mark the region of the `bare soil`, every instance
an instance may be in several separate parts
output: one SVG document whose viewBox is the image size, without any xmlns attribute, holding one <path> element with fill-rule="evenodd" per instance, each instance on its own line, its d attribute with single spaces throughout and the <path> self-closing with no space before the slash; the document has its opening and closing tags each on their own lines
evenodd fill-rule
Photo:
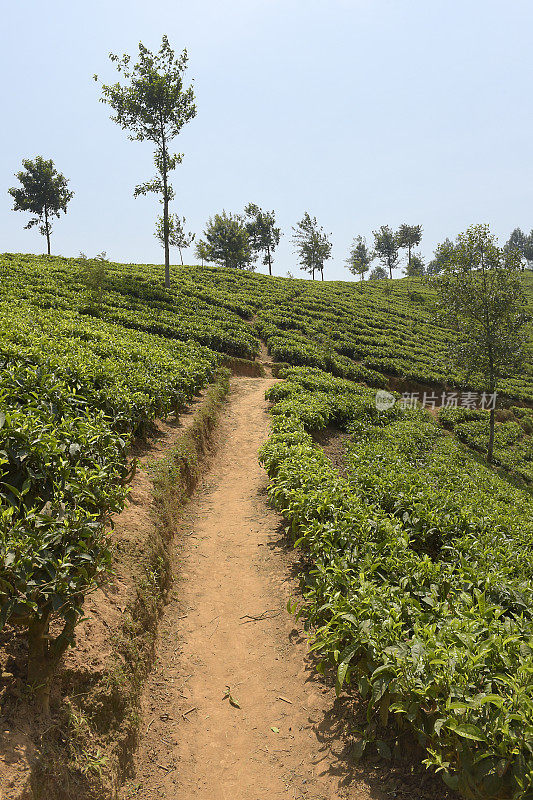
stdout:
<svg viewBox="0 0 533 800">
<path fill-rule="evenodd" d="M 257 451 L 268 435 L 269 421 L 264 393 L 274 379 L 234 378 L 228 404 L 218 432 L 218 443 L 203 481 L 184 511 L 174 541 L 172 572 L 175 578 L 159 628 L 155 666 L 145 686 L 142 703 L 141 742 L 135 757 L 135 775 L 120 792 L 120 799 L 167 800 L 230 800 L 297 800 L 389 800 L 441 800 L 451 796 L 421 768 L 419 752 L 402 767 L 370 757 L 357 764 L 351 755 L 360 709 L 356 698 L 335 697 L 332 681 L 317 674 L 302 627 L 286 609 L 287 599 L 298 597 L 297 576 L 306 568 L 285 537 L 283 519 L 267 504 L 267 477 L 258 462 Z M 9 638 L 11 649 L 0 665 L 4 671 L 0 694 L 0 800 L 26 800 L 33 756 L 48 731 L 31 720 L 31 709 L 21 692 L 24 657 L 22 640 Z M 87 620 L 78 628 L 78 646 L 67 654 L 61 681 L 74 692 L 80 684 L 104 671 L 111 654 L 111 640 L 134 590 L 128 563 L 119 563 L 115 575 L 86 601 Z M 126 510 L 116 518 L 113 535 L 119 547 L 124 540 L 141 548 L 153 532 L 152 489 L 147 464 L 164 456 L 189 425 L 200 399 L 177 421 L 157 422 L 150 435 L 136 445 L 140 463 Z M 328 430 L 323 443 L 339 468 L 342 461 L 342 443 Z M 269 357 L 263 348 L 261 361 L 270 375 Z M 57 691 L 56 705 L 64 699 Z"/>
<path fill-rule="evenodd" d="M 305 798 L 309 800 L 411 798 L 446 798 L 443 785 L 429 785 L 422 769 L 392 769 L 387 761 L 356 765 L 350 756 L 353 739 L 349 729 L 357 714 L 356 701 L 345 697 L 336 698 L 330 682 L 315 671 L 304 631 L 286 609 L 287 600 L 297 594 L 294 576 L 299 570 L 297 557 L 287 543 L 281 517 L 269 507 L 266 494 L 267 478 L 257 459 L 257 451 L 268 435 L 268 418 L 264 392 L 275 381 L 242 378 L 234 379 L 228 409 L 219 429 L 220 441 L 208 475 L 183 514 L 173 572 L 177 576 L 160 627 L 155 668 L 145 688 L 143 700 L 143 734 L 136 758 L 136 777 L 122 790 L 121 800 L 138 797 L 147 800 L 205 799 L 214 800 L 280 800 Z"/>
<path fill-rule="evenodd" d="M 0 634 L 0 800 L 24 800 L 31 796 L 30 783 L 34 764 L 57 717 L 58 711 L 71 694 L 85 690 L 96 682 L 109 666 L 113 648 L 113 637 L 121 627 L 122 615 L 135 593 L 134 564 L 117 554 L 114 572 L 86 600 L 84 606 L 85 618 L 76 629 L 76 646 L 68 651 L 53 689 L 51 721 L 35 718 L 33 702 L 26 689 L 27 645 L 23 631 L 7 626 Z M 136 441 L 132 453 L 138 460 L 138 468 L 131 484 L 125 509 L 113 519 L 112 540 L 120 549 L 142 553 L 154 530 L 152 482 L 147 469 L 150 462 L 162 458 L 175 444 L 192 422 L 197 409 L 202 403 L 205 390 L 175 419 L 155 420 L 145 437 Z"/>
<path fill-rule="evenodd" d="M 285 607 L 292 590 L 284 551 L 280 544 L 282 520 L 266 503 L 266 475 L 258 463 L 257 452 L 269 432 L 264 393 L 273 380 L 234 379 L 229 406 L 220 430 L 220 443 L 203 486 L 188 506 L 176 540 L 184 543 L 176 555 L 176 580 L 160 629 L 156 665 L 145 690 L 143 705 L 144 735 L 136 759 L 136 779 L 123 791 L 123 798 L 138 797 L 148 800 L 188 797 L 215 800 L 270 798 L 335 798 L 341 796 L 335 766 L 338 758 L 330 749 L 325 724 L 334 702 L 331 690 L 324 686 L 309 661 L 304 637 Z M 370 796 L 363 786 L 353 797 L 365 798 Z"/>
</svg>

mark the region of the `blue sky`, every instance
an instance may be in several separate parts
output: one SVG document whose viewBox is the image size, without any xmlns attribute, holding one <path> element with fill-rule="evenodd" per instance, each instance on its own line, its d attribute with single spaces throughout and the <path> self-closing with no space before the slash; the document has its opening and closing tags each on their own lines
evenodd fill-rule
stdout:
<svg viewBox="0 0 533 800">
<path fill-rule="evenodd" d="M 151 144 L 132 142 L 109 118 L 109 108 L 98 102 L 100 91 L 93 74 L 110 83 L 116 77 L 108 52 L 136 54 L 138 41 L 155 50 L 165 32 L 175 50 L 189 49 L 189 77 L 194 80 L 198 114 L 174 142 L 185 158 L 172 177 L 176 193 L 173 209 L 187 218 L 190 229 L 200 235 L 208 217 L 221 210 L 239 212 L 248 201 L 276 211 L 284 234 L 274 266 L 276 274 L 299 273 L 290 239 L 291 229 L 307 210 L 333 235 L 333 256 L 326 269 L 326 278 L 350 278 L 343 265 L 352 238 L 359 233 L 372 240 L 372 230 L 383 224 L 420 223 L 425 228 L 421 251 L 428 260 L 437 243 L 476 222 L 486 222 L 503 241 L 515 226 L 533 229 L 533 105 L 531 101 L 533 4 L 530 0 L 196 0 L 91 0 L 91 4 L 63 0 L 28 0 L 4 5 L 1 55 L 3 114 L 0 137 L 0 251 L 43 253 L 45 242 L 35 229 L 24 231 L 26 215 L 13 212 L 8 191 L 24 157 L 52 158 L 75 192 L 67 215 L 56 222 L 52 243 L 53 253 L 76 256 L 81 250 L 91 256 L 104 249 L 112 260 L 160 263 L 163 255 L 152 231 L 160 206 L 154 197 L 133 199 L 133 187 L 153 175 Z"/>
</svg>

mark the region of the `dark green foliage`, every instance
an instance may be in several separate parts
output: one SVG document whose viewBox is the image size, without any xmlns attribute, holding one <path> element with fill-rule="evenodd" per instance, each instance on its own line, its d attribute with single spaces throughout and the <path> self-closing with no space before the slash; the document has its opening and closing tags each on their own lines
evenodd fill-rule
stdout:
<svg viewBox="0 0 533 800">
<path fill-rule="evenodd" d="M 518 254 L 521 263 L 525 256 L 525 249 L 527 245 L 527 237 L 520 228 L 515 228 L 512 232 L 504 247 L 505 252 L 514 251 Z"/>
<path fill-rule="evenodd" d="M 318 226 L 316 217 L 311 218 L 307 211 L 303 217 L 293 229 L 294 233 L 292 239 L 301 269 L 309 273 L 314 281 L 316 272 L 320 272 L 323 281 L 324 277 L 323 272 L 325 263 L 331 256 L 332 244 L 323 228 Z"/>
<path fill-rule="evenodd" d="M 383 225 L 379 230 L 373 232 L 374 238 L 374 249 L 376 257 L 380 260 L 383 268 L 388 269 L 390 279 L 392 279 L 392 270 L 398 266 L 399 262 L 399 247 L 400 247 L 398 235 L 388 225 Z"/>
<path fill-rule="evenodd" d="M 408 251 L 408 258 L 406 274 L 420 274 L 411 271 L 412 263 L 412 248 L 420 244 L 422 236 L 422 225 L 415 225 L 401 224 L 397 233 L 397 240 L 399 248 L 406 248 Z"/>
<path fill-rule="evenodd" d="M 451 354 L 458 368 L 463 371 L 464 379 L 468 380 L 476 372 L 483 382 L 485 391 L 492 395 L 496 390 L 499 379 L 520 368 L 524 364 L 527 316 L 525 295 L 516 272 L 520 265 L 520 256 L 516 249 L 502 250 L 495 245 L 494 238 L 486 226 L 473 226 L 459 236 L 450 259 L 435 282 L 438 296 L 438 307 L 441 319 L 451 330 Z M 490 414 L 490 430 L 487 452 L 488 461 L 492 460 L 494 429 L 494 407 Z"/>
<path fill-rule="evenodd" d="M 363 236 L 359 236 L 354 239 L 346 264 L 351 273 L 355 275 L 359 275 L 362 282 L 375 256 L 369 249 Z"/>
<path fill-rule="evenodd" d="M 273 254 L 280 240 L 281 233 L 280 228 L 275 225 L 275 216 L 274 211 L 265 212 L 256 205 L 251 203 L 245 207 L 245 216 L 247 220 L 245 225 L 253 251 L 257 253 L 263 253 L 263 264 L 269 268 L 269 275 L 272 275 L 272 264 Z"/>
<path fill-rule="evenodd" d="M 443 243 L 439 244 L 435 250 L 433 259 L 429 263 L 427 269 L 427 275 L 436 275 L 442 272 L 453 256 L 455 246 L 451 240 L 448 237 Z"/>
<path fill-rule="evenodd" d="M 423 412 L 403 411 L 396 406 L 378 413 L 370 390 L 355 386 L 346 395 L 343 386 L 308 370 L 290 369 L 287 382 L 273 387 L 268 394 L 275 401 L 272 433 L 260 456 L 271 478 L 270 499 L 286 516 L 296 544 L 306 550 L 311 561 L 310 574 L 302 579 L 303 602 L 298 611 L 312 630 L 312 647 L 324 665 L 336 667 L 338 689 L 356 690 L 369 707 L 360 752 L 374 743 L 381 753 L 410 729 L 427 751 L 426 764 L 441 772 L 446 784 L 471 800 L 527 800 L 533 788 L 533 652 L 531 645 L 533 588 L 530 553 L 533 542 L 533 503 L 529 494 L 514 489 L 468 455 Z M 306 430 L 321 428 L 332 421 L 353 431 L 345 459 L 346 476 L 342 479 Z"/>
<path fill-rule="evenodd" d="M 60 212 L 66 213 L 67 205 L 73 197 L 73 193 L 67 189 L 68 180 L 56 169 L 52 160 L 46 160 L 39 156 L 33 160 L 27 159 L 22 161 L 24 169 L 15 175 L 23 186 L 9 189 L 9 194 L 14 198 L 14 211 L 26 211 L 34 215 L 26 225 L 26 230 L 38 224 L 40 232 L 46 237 L 48 255 L 50 255 L 50 236 L 52 228 L 52 217 L 60 217 Z"/>
<path fill-rule="evenodd" d="M 425 273 L 425 266 L 422 257 L 418 254 L 412 254 L 409 262 L 406 267 L 405 272 L 406 276 L 411 277 L 422 277 Z"/>
<path fill-rule="evenodd" d="M 383 267 L 379 265 L 373 269 L 368 279 L 373 281 L 377 280 L 385 280 L 387 277 L 387 272 Z"/>
<path fill-rule="evenodd" d="M 242 218 L 238 215 L 229 214 L 224 211 L 208 220 L 207 226 L 204 232 L 204 240 L 200 241 L 197 247 L 201 249 L 201 255 L 206 261 L 230 268 L 253 270 L 253 251 L 251 239 Z"/>
</svg>

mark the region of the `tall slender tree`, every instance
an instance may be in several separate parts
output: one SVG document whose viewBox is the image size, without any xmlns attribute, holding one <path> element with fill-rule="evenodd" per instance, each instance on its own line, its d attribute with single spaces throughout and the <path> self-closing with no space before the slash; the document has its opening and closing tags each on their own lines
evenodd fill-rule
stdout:
<svg viewBox="0 0 533 800">
<path fill-rule="evenodd" d="M 362 282 L 366 273 L 375 257 L 374 253 L 367 247 L 365 238 L 361 236 L 357 236 L 353 242 L 346 263 L 350 272 L 355 275 L 359 275 Z"/>
<path fill-rule="evenodd" d="M 25 226 L 27 230 L 38 224 L 41 235 L 46 236 L 48 256 L 51 252 L 50 239 L 52 228 L 52 217 L 60 217 L 60 212 L 66 213 L 67 205 L 73 196 L 73 192 L 67 189 L 68 180 L 56 169 L 52 160 L 46 160 L 39 156 L 32 160 L 26 159 L 22 162 L 24 169 L 15 174 L 22 186 L 10 188 L 8 192 L 14 199 L 14 211 L 25 211 L 34 215 Z"/>
<path fill-rule="evenodd" d="M 297 254 L 301 269 L 311 274 L 313 281 L 315 277 L 315 272 L 320 272 L 322 280 L 324 280 L 324 264 L 331 257 L 332 243 L 323 228 L 319 226 L 316 217 L 311 218 L 307 211 L 301 220 L 293 228 L 294 233 L 292 239 Z"/>
<path fill-rule="evenodd" d="M 411 260 L 412 248 L 420 244 L 422 236 L 422 225 L 415 225 L 401 224 L 397 233 L 398 248 L 407 248 L 408 252 L 408 268 L 411 264 Z"/>
<path fill-rule="evenodd" d="M 169 174 L 182 160 L 183 155 L 169 153 L 169 144 L 178 135 L 185 124 L 195 117 L 196 111 L 192 86 L 184 88 L 183 75 L 187 66 L 188 58 L 186 49 L 177 58 L 165 34 L 159 51 L 154 54 L 139 42 L 139 61 L 130 67 L 130 56 L 125 54 L 121 57 L 110 53 L 110 58 L 125 79 L 125 84 L 102 85 L 102 102 L 109 104 L 115 113 L 110 117 L 124 130 L 129 131 L 130 140 L 149 140 L 155 144 L 154 161 L 157 173 L 154 178 L 135 187 L 134 196 L 154 192 L 160 195 L 163 206 L 163 237 L 165 264 L 165 287 L 170 288 L 170 248 L 169 203 L 175 195 L 169 180 Z"/>
<path fill-rule="evenodd" d="M 263 264 L 269 268 L 269 275 L 272 275 L 272 260 L 275 249 L 279 243 L 281 235 L 280 227 L 276 227 L 275 211 L 265 212 L 255 204 L 251 203 L 245 207 L 245 215 L 247 220 L 245 224 L 253 250 L 258 253 L 263 253 Z"/>
<path fill-rule="evenodd" d="M 392 279 L 392 271 L 398 266 L 399 260 L 399 250 L 398 237 L 389 226 L 384 225 L 377 231 L 373 232 L 375 243 L 375 251 L 376 255 L 381 262 L 384 268 L 388 269 L 390 279 Z"/>
</svg>

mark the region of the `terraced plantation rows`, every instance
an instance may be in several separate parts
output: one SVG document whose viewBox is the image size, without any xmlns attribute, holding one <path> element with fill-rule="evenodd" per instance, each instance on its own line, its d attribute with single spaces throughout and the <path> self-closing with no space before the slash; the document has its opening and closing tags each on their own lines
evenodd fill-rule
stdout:
<svg viewBox="0 0 533 800">
<path fill-rule="evenodd" d="M 311 625 L 313 648 L 325 666 L 335 666 L 339 690 L 347 681 L 368 705 L 367 724 L 357 745 L 360 753 L 372 745 L 388 759 L 401 744 L 397 734 L 408 726 L 428 752 L 426 762 L 442 772 L 445 782 L 466 797 L 529 797 L 531 793 L 533 730 L 531 622 L 532 588 L 533 503 L 530 494 L 513 488 L 463 450 L 426 412 L 398 408 L 377 412 L 372 392 L 309 370 L 292 368 L 281 373 L 287 380 L 269 391 L 275 421 L 271 437 L 260 455 L 272 479 L 270 493 L 273 503 L 287 516 L 295 543 L 309 553 L 313 563 L 303 585 L 304 600 L 299 609 Z M 340 475 L 310 435 L 333 423 L 348 431 L 344 475 Z M 394 715 L 396 730 L 386 724 Z"/>
<path fill-rule="evenodd" d="M 302 549 L 302 592 L 293 605 L 308 626 L 319 669 L 335 671 L 338 692 L 349 693 L 366 713 L 366 720 L 353 735 L 356 756 L 376 749 L 385 762 L 401 756 L 403 737 L 418 740 L 427 764 L 439 772 L 450 789 L 475 800 L 530 800 L 533 796 L 533 652 L 531 645 L 533 503 L 531 493 L 533 372 L 507 376 L 499 388 L 507 395 L 496 424 L 495 470 L 483 462 L 487 413 L 458 407 L 434 414 L 396 404 L 384 412 L 376 410 L 375 389 L 416 386 L 483 390 L 479 377 L 472 375 L 466 388 L 447 362 L 447 332 L 434 321 L 432 285 L 416 279 L 359 284 L 272 278 L 227 268 L 175 267 L 172 290 L 163 289 L 160 267 L 7 254 L 0 257 L 0 621 L 4 636 L 26 637 L 28 656 L 27 688 L 41 712 L 49 712 L 50 691 L 84 609 L 84 599 L 120 556 L 107 538 L 112 516 L 124 508 L 135 467 L 131 448 L 137 437 L 149 435 L 154 420 L 178 414 L 226 365 L 242 371 L 267 347 L 279 381 L 267 391 L 274 424 L 260 457 L 270 477 L 270 500 L 286 519 L 293 542 Z M 315 440 L 326 430 L 337 441 L 339 455 L 334 464 Z"/>
</svg>

